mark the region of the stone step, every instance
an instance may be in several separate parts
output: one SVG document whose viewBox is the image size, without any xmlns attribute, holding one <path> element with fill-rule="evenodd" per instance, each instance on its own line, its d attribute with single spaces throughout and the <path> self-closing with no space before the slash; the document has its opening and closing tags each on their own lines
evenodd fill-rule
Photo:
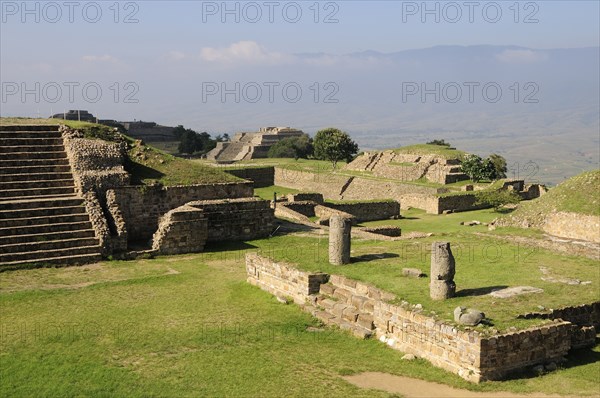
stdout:
<svg viewBox="0 0 600 398">
<path fill-rule="evenodd" d="M 4 146 L 5 145 L 0 146 L 0 152 L 5 154 L 10 153 L 15 153 L 48 152 L 64 152 L 64 147 L 61 143 L 61 145 L 26 145 L 20 146 L 22 145 Z"/>
<path fill-rule="evenodd" d="M 4 131 L 0 130 L 0 143 L 5 139 L 12 138 L 61 138 L 62 136 L 59 131 L 31 131 L 27 130 L 21 131 Z"/>
<path fill-rule="evenodd" d="M 84 202 L 82 198 L 74 195 L 67 195 L 69 196 L 53 197 L 41 197 L 26 199 L 21 198 L 14 200 L 6 200 L 0 199 L 0 211 L 13 210 L 35 209 L 42 208 L 78 206 L 82 206 Z"/>
<path fill-rule="evenodd" d="M 35 173 L 27 172 L 31 170 L 23 170 L 23 173 L 7 174 L 1 173 L 0 169 L 0 182 L 36 181 L 41 181 L 64 180 L 73 179 L 72 173 L 68 171 L 66 172 L 55 172 Z"/>
<path fill-rule="evenodd" d="M 32 138 L 28 137 L 8 138 L 0 135 L 0 142 L 3 147 L 8 147 L 19 146 L 28 147 L 51 146 L 63 146 L 63 141 L 62 137 L 46 137 Z"/>
<path fill-rule="evenodd" d="M 72 248 L 82 247 L 97 246 L 99 245 L 99 240 L 93 236 L 88 238 L 80 238 L 57 240 L 50 240 L 16 244 L 0 245 L 0 255 L 5 254 L 15 254 L 32 252 Z"/>
<path fill-rule="evenodd" d="M 0 237 L 0 245 L 22 244 L 40 242 L 38 241 L 57 240 L 82 239 L 95 237 L 95 233 L 93 229 L 84 229 L 80 230 L 57 232 L 49 232 L 42 234 L 34 234 L 16 235 Z"/>
<path fill-rule="evenodd" d="M 87 213 L 83 212 L 84 213 L 74 214 L 46 215 L 35 217 L 26 217 L 6 219 L 0 219 L 0 228 L 33 226 L 60 223 L 77 222 L 88 221 L 89 217 Z"/>
<path fill-rule="evenodd" d="M 75 189 L 74 185 L 69 187 L 55 187 L 41 188 L 19 189 L 0 190 L 0 199 L 11 200 L 20 198 L 23 199 L 31 199 L 38 198 L 42 196 L 56 196 L 61 195 L 66 196 L 75 194 Z"/>
<path fill-rule="evenodd" d="M 16 190 L 14 189 L 22 190 L 31 189 L 48 188 L 52 188 L 69 187 L 74 186 L 74 181 L 72 177 L 65 179 L 41 180 L 0 181 L 0 190 Z"/>
<path fill-rule="evenodd" d="M 0 131 L 59 131 L 59 124 L 54 125 L 0 125 Z"/>
<path fill-rule="evenodd" d="M 68 165 L 68 160 L 64 159 L 64 163 L 59 165 L 51 164 L 44 164 L 32 166 L 25 166 L 21 165 L 25 162 L 14 162 L 18 164 L 10 166 L 1 166 L 5 163 L 0 162 L 0 175 L 11 174 L 16 174 L 20 173 L 27 174 L 50 173 L 71 173 L 71 169 L 69 163 Z M 47 162 L 46 160 L 41 162 Z"/>
<path fill-rule="evenodd" d="M 81 214 L 86 211 L 85 206 L 81 205 L 82 206 L 76 206 L 50 207 L 35 208 L 31 209 L 22 209 L 0 210 L 0 221 L 6 219 L 14 219 L 31 217 L 52 216 L 58 215 Z"/>
<path fill-rule="evenodd" d="M 97 244 L 92 246 L 82 246 L 66 248 L 62 248 L 49 250 L 42 250 L 29 252 L 11 253 L 0 253 L 0 265 L 5 262 L 24 261 L 29 261 L 47 258 L 66 256 L 73 256 L 89 254 L 100 253 L 100 248 Z"/>
<path fill-rule="evenodd" d="M 42 257 L 34 259 L 3 262 L 0 263 L 0 270 L 4 271 L 17 269 L 30 268 L 37 268 L 45 266 L 58 266 L 77 265 L 93 263 L 102 260 L 102 256 L 98 253 L 92 253 L 88 254 L 69 255 L 67 254 L 53 257 Z M 68 253 L 68 249 L 63 249 L 63 252 Z"/>
<path fill-rule="evenodd" d="M 82 222 L 63 223 L 39 225 L 26 226 L 14 227 L 0 228 L 0 237 L 6 237 L 20 235 L 26 235 L 43 234 L 57 232 L 61 232 L 82 230 L 91 229 L 92 226 L 90 221 L 80 221 Z"/>
<path fill-rule="evenodd" d="M 52 152 L 37 151 L 35 152 L 10 152 L 4 153 L 0 152 L 0 162 L 5 161 L 17 161 L 16 163 L 8 164 L 4 164 L 0 163 L 5 166 L 14 165 L 18 165 L 20 161 L 24 163 L 33 160 L 67 159 L 67 155 L 64 151 Z"/>
</svg>

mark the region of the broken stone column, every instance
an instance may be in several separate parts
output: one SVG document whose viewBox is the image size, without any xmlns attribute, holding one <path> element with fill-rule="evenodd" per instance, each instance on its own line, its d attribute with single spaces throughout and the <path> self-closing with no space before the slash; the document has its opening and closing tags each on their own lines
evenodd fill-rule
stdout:
<svg viewBox="0 0 600 398">
<path fill-rule="evenodd" d="M 433 242 L 431 249 L 431 269 L 430 273 L 431 277 L 430 290 L 430 297 L 434 300 L 442 300 L 454 297 L 456 289 L 456 286 L 453 280 L 455 273 L 455 261 L 450 246 L 450 242 Z"/>
<path fill-rule="evenodd" d="M 351 220 L 347 218 L 336 215 L 331 215 L 329 222 L 329 260 L 331 264 L 337 265 L 341 265 L 350 263 L 351 235 Z"/>
</svg>

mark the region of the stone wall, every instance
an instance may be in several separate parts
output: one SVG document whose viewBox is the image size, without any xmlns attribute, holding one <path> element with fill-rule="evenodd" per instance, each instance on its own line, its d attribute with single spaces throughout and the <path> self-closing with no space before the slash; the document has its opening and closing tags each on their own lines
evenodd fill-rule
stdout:
<svg viewBox="0 0 600 398">
<path fill-rule="evenodd" d="M 330 173 L 316 173 L 298 170 L 275 167 L 275 185 L 304 191 L 319 192 L 327 199 L 338 200 L 359 200 L 384 199 L 400 200 L 403 194 L 427 194 L 432 195 L 447 192 L 446 188 L 435 188 L 411 184 L 407 184 L 356 177 L 351 177 Z"/>
<path fill-rule="evenodd" d="M 184 205 L 168 212 L 161 218 L 158 229 L 153 236 L 153 243 L 152 248 L 162 254 L 176 254 L 200 252 L 204 249 L 204 246 L 208 236 L 208 220 L 204 218 L 203 211 L 188 205 Z"/>
<path fill-rule="evenodd" d="M 116 253 L 125 252 L 128 247 L 128 235 L 125 220 L 118 203 L 115 191 L 109 190 L 106 194 L 106 210 L 104 213 L 106 216 L 107 223 L 111 232 L 110 238 L 111 242 L 111 249 L 112 253 Z"/>
<path fill-rule="evenodd" d="M 517 332 L 485 336 L 476 331 L 461 330 L 451 324 L 423 314 L 420 306 L 412 306 L 405 302 L 400 305 L 390 304 L 395 296 L 367 284 L 336 275 L 302 272 L 287 264 L 278 263 L 254 253 L 246 254 L 248 282 L 279 297 L 288 297 L 327 324 L 334 324 L 361 337 L 376 336 L 390 347 L 422 357 L 434 365 L 457 374 L 467 380 L 475 382 L 502 379 L 514 372 L 522 371 L 531 366 L 561 360 L 571 347 L 575 326 L 570 322 L 557 320 L 550 324 Z"/>
<path fill-rule="evenodd" d="M 479 361 L 480 372 L 486 379 L 499 380 L 512 373 L 520 371 L 525 367 L 552 362 L 561 361 L 571 348 L 571 337 L 574 326 L 568 322 L 557 322 L 552 324 L 516 332 L 481 339 L 481 355 Z"/>
<path fill-rule="evenodd" d="M 318 204 L 322 204 L 324 203 L 324 199 L 322 194 L 320 193 L 314 193 L 302 192 L 300 193 L 288 194 L 287 197 L 288 202 L 305 201 L 310 201 L 314 202 Z"/>
<path fill-rule="evenodd" d="M 258 239 L 267 237 L 273 232 L 275 219 L 273 210 L 270 206 L 270 201 L 262 200 L 255 198 L 241 198 L 239 199 L 227 199 L 217 200 L 195 201 L 187 203 L 188 206 L 202 211 L 204 217 L 208 223 L 208 235 L 206 239 L 209 242 L 222 241 L 233 241 Z"/>
<path fill-rule="evenodd" d="M 600 217 L 591 215 L 586 215 L 567 212 L 549 213 L 542 227 L 545 232 L 552 235 L 567 238 L 583 240 L 593 242 L 600 243 Z"/>
<path fill-rule="evenodd" d="M 130 184 L 130 176 L 124 169 L 126 142 L 110 142 L 98 139 L 90 139 L 84 138 L 81 132 L 64 126 L 61 128 L 65 149 L 73 174 L 77 190 L 82 194 L 93 190 L 99 194 L 99 199 L 103 205 L 105 191 L 109 189 Z"/>
<path fill-rule="evenodd" d="M 310 273 L 303 272 L 283 264 L 279 264 L 257 255 L 251 253 L 246 255 L 247 282 L 259 287 L 280 298 L 291 298 L 297 305 L 305 305 L 310 296 L 319 292 L 320 285 L 328 280 L 329 275 L 321 273 Z"/>
<path fill-rule="evenodd" d="M 113 196 L 113 202 L 119 210 L 127 231 L 128 241 L 149 241 L 158 227 L 160 217 L 169 211 L 190 202 L 200 200 L 209 200 L 227 198 L 238 198 L 251 197 L 253 193 L 252 183 L 248 182 L 230 183 L 164 187 L 160 186 L 146 186 L 142 187 L 132 186 L 121 187 L 108 191 L 107 195 Z"/>
<path fill-rule="evenodd" d="M 223 168 L 222 170 L 228 173 L 233 175 L 253 182 L 254 188 L 268 187 L 274 185 L 274 177 L 275 171 L 274 167 L 262 167 L 260 168 L 241 168 L 237 169 L 233 168 Z"/>
<path fill-rule="evenodd" d="M 278 206 L 283 206 L 296 212 L 301 214 L 306 217 L 316 217 L 315 211 L 316 203 L 311 201 L 295 201 L 293 202 L 284 202 L 278 203 Z"/>
<path fill-rule="evenodd" d="M 107 256 L 113 253 L 111 238 L 111 232 L 103 210 L 96 194 L 94 191 L 89 191 L 83 195 L 86 210 L 89 215 L 91 224 L 95 232 L 96 238 L 98 238 L 101 249 L 101 255 Z"/>
<path fill-rule="evenodd" d="M 326 206 L 352 215 L 360 222 L 398 218 L 400 215 L 400 203 L 397 201 L 382 201 L 378 202 L 336 203 L 325 203 Z"/>
</svg>

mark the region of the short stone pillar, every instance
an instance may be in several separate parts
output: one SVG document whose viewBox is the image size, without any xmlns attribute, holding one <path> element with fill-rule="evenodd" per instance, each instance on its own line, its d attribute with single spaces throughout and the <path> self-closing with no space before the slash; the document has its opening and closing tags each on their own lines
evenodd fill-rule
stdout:
<svg viewBox="0 0 600 398">
<path fill-rule="evenodd" d="M 453 280 L 455 273 L 455 260 L 451 250 L 449 242 L 433 242 L 431 248 L 431 266 L 430 275 L 431 279 L 430 286 L 430 297 L 434 300 L 442 300 L 454 297 L 456 289 L 456 286 Z"/>
<path fill-rule="evenodd" d="M 341 265 L 350 263 L 351 237 L 351 220 L 347 218 L 336 215 L 331 215 L 329 222 L 329 260 L 332 265 Z"/>
</svg>

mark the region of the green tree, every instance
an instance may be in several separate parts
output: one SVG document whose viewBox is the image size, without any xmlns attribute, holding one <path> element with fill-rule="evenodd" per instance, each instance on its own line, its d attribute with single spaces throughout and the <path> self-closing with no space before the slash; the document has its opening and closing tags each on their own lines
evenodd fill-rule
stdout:
<svg viewBox="0 0 600 398">
<path fill-rule="evenodd" d="M 179 153 L 185 153 L 190 154 L 201 151 L 203 148 L 203 144 L 202 140 L 198 134 L 194 130 L 188 129 L 182 134 L 178 148 Z"/>
<path fill-rule="evenodd" d="M 498 190 L 484 190 L 476 192 L 476 205 L 484 205 L 493 207 L 496 212 L 500 211 L 505 205 L 510 204 L 515 204 L 519 203 L 521 199 L 519 195 L 513 191 L 511 191 L 504 189 Z"/>
<path fill-rule="evenodd" d="M 268 157 L 273 158 L 307 158 L 313 154 L 313 150 L 312 139 L 307 134 L 303 134 L 302 136 L 286 138 L 275 143 L 270 149 L 268 153 Z"/>
<path fill-rule="evenodd" d="M 496 175 L 496 171 L 494 165 L 490 159 L 482 159 L 479 155 L 469 154 L 462 160 L 461 164 L 461 168 L 462 172 L 468 175 L 473 182 L 478 182 L 482 180 L 490 180 L 494 179 Z"/>
<path fill-rule="evenodd" d="M 429 145 L 434 145 L 450 147 L 451 146 L 450 143 L 445 142 L 445 140 L 443 139 L 435 139 L 426 143 Z"/>
<path fill-rule="evenodd" d="M 351 161 L 353 157 L 358 151 L 358 145 L 352 140 L 348 134 L 336 128 L 328 128 L 318 131 L 313 141 L 314 149 L 314 156 L 318 159 L 331 161 L 334 169 L 336 168 L 338 161 L 342 160 Z"/>
<path fill-rule="evenodd" d="M 181 139 L 186 130 L 183 125 L 179 125 L 175 127 L 172 132 L 174 137 L 178 140 L 182 140 Z"/>
<path fill-rule="evenodd" d="M 488 158 L 493 165 L 495 172 L 493 178 L 493 179 L 497 179 L 506 178 L 507 168 L 507 163 L 505 158 L 500 155 L 496 154 L 492 154 Z"/>
</svg>

